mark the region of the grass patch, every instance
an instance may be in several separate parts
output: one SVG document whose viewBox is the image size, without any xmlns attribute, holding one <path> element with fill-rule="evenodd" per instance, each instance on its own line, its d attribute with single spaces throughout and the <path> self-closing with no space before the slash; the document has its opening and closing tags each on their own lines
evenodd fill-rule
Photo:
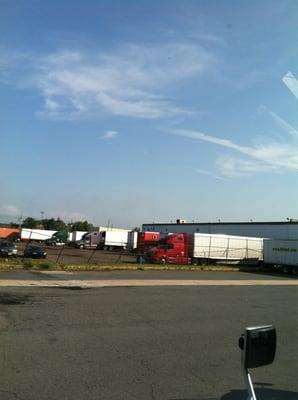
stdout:
<svg viewBox="0 0 298 400">
<path fill-rule="evenodd" d="M 19 258 L 0 258 L 0 270 L 12 270 L 23 269 L 23 264 Z"/>
<path fill-rule="evenodd" d="M 23 264 L 25 269 L 40 270 L 48 270 L 57 269 L 54 262 L 52 261 L 44 261 L 28 259 L 29 260 L 25 260 Z M 61 269 L 58 267 L 57 265 L 58 269 Z"/>
<path fill-rule="evenodd" d="M 34 267 L 34 263 L 33 260 L 29 259 L 25 259 L 23 263 L 24 269 L 32 269 Z"/>
<path fill-rule="evenodd" d="M 167 264 L 163 265 L 155 264 L 140 264 L 131 262 L 129 263 L 84 263 L 79 264 L 65 263 L 55 263 L 54 261 L 33 259 L 24 259 L 20 258 L 16 258 L 0 259 L 0 270 L 18 270 L 22 269 L 33 270 L 59 270 L 72 272 L 73 271 L 193 271 L 202 272 L 206 271 L 215 272 L 268 272 L 268 268 L 263 266 L 251 265 L 179 265 Z"/>
<path fill-rule="evenodd" d="M 232 266 L 211 266 L 213 265 L 205 266 L 179 265 L 169 265 L 147 264 L 127 263 L 107 264 L 109 263 L 101 264 L 91 264 L 64 264 L 59 268 L 59 265 L 55 266 L 55 269 L 59 269 L 64 271 L 123 271 L 224 271 L 229 272 L 238 271 L 241 269 L 238 267 Z"/>
<path fill-rule="evenodd" d="M 44 261 L 42 262 L 37 264 L 36 267 L 40 269 L 45 270 L 53 269 L 54 265 L 54 263 L 50 261 Z"/>
</svg>

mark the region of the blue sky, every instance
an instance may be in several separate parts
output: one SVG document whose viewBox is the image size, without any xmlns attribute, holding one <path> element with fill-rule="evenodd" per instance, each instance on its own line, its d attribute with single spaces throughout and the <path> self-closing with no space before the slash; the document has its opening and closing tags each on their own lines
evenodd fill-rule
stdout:
<svg viewBox="0 0 298 400">
<path fill-rule="evenodd" d="M 283 220 L 287 217 L 298 217 L 298 57 L 298 6 L 297 1 L 120 1 L 65 1 L 2 0 L 0 4 L 0 86 L 1 115 L 0 136 L 1 155 L 0 188 L 0 220 L 5 221 L 16 220 L 20 215 L 40 217 L 41 210 L 46 217 L 61 217 L 67 220 L 87 219 L 96 224 L 106 224 L 108 220 L 115 226 L 139 227 L 142 223 L 174 220 L 179 217 L 197 221 Z"/>
</svg>

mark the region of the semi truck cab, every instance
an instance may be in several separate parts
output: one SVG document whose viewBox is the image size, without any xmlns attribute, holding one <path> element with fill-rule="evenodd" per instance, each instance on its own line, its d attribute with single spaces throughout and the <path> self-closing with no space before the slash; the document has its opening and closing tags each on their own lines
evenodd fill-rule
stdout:
<svg viewBox="0 0 298 400">
<path fill-rule="evenodd" d="M 68 236 L 68 232 L 64 230 L 60 230 L 62 231 L 58 231 L 52 235 L 52 237 L 46 240 L 45 239 L 45 244 L 49 246 L 52 246 L 63 245 L 67 242 Z"/>
<path fill-rule="evenodd" d="M 84 248 L 88 248 L 97 247 L 98 243 L 99 245 L 100 237 L 100 232 L 95 231 L 93 232 L 88 232 L 83 235 L 81 239 L 75 242 L 75 247 L 83 249 Z"/>
<path fill-rule="evenodd" d="M 187 265 L 190 261 L 188 252 L 189 242 L 188 238 L 188 234 L 180 233 L 175 234 L 171 234 L 164 238 L 160 240 L 159 245 L 148 250 L 147 256 L 151 262 L 163 264 L 167 263 L 172 264 L 180 264 Z"/>
</svg>

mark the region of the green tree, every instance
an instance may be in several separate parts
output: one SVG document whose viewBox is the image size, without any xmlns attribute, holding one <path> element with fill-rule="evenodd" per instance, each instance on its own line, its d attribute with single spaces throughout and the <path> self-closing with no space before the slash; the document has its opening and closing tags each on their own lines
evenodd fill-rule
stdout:
<svg viewBox="0 0 298 400">
<path fill-rule="evenodd" d="M 58 231 L 63 230 L 67 230 L 67 226 L 64 221 L 63 221 L 59 218 L 55 219 L 53 218 L 49 218 L 51 219 L 46 219 L 42 220 L 42 224 L 45 230 L 53 230 Z"/>
<path fill-rule="evenodd" d="M 22 225 L 24 228 L 35 229 L 39 224 L 41 222 L 31 217 L 27 217 L 23 222 Z"/>
<path fill-rule="evenodd" d="M 71 231 L 90 231 L 94 230 L 94 226 L 92 224 L 85 220 L 86 221 L 77 221 L 71 224 Z"/>
</svg>

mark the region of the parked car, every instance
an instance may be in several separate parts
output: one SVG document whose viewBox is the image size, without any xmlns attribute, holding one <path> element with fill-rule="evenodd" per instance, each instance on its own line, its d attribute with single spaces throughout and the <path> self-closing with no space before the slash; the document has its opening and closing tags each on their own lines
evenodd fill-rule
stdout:
<svg viewBox="0 0 298 400">
<path fill-rule="evenodd" d="M 17 256 L 17 249 L 16 245 L 12 242 L 5 240 L 1 240 L 0 243 L 0 256 L 3 257 L 13 256 Z"/>
<path fill-rule="evenodd" d="M 41 247 L 36 245 L 29 245 L 25 248 L 24 253 L 24 257 L 33 258 L 46 258 L 47 254 L 45 250 Z"/>
</svg>

